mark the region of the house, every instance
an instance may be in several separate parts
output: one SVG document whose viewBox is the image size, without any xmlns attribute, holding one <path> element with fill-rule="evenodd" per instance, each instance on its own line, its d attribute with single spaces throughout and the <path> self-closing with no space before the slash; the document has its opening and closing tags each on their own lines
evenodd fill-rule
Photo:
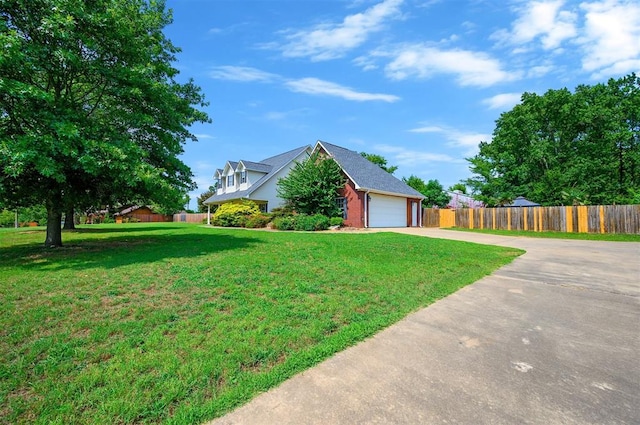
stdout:
<svg viewBox="0 0 640 425">
<path fill-rule="evenodd" d="M 347 182 L 338 201 L 343 213 L 343 217 L 347 226 L 362 228 L 371 227 L 422 227 L 421 201 L 425 197 L 417 191 L 356 152 L 322 141 L 317 141 L 313 151 L 333 158 L 338 164 L 347 178 Z"/>
<path fill-rule="evenodd" d="M 229 160 L 223 168 L 216 170 L 214 177 L 216 184 L 216 193 L 203 202 L 210 207 L 212 205 L 219 205 L 230 202 L 236 202 L 240 200 L 251 200 L 257 204 L 263 212 L 269 212 L 274 208 L 282 206 L 284 201 L 277 196 L 277 183 L 280 178 L 286 177 L 296 163 L 305 161 L 311 155 L 311 147 L 307 145 L 257 162 L 242 160 L 235 162 Z"/>
<path fill-rule="evenodd" d="M 237 162 L 228 161 L 224 168 L 216 170 L 215 176 L 217 192 L 203 203 L 210 206 L 247 199 L 256 202 L 265 213 L 285 203 L 277 195 L 277 184 L 279 179 L 286 176 L 296 163 L 304 161 L 314 152 L 334 159 L 341 168 L 346 178 L 346 184 L 336 201 L 342 211 L 346 226 L 361 228 L 372 227 L 417 227 L 422 225 L 421 201 L 425 196 L 385 171 L 356 152 L 319 140 L 314 147 L 304 146 L 279 155 L 256 162 L 242 160 Z"/>
<path fill-rule="evenodd" d="M 522 196 L 518 196 L 511 204 L 507 205 L 504 206 L 509 207 L 527 207 L 540 206 L 540 204 L 531 201 Z"/>
<path fill-rule="evenodd" d="M 114 214 L 117 223 L 122 223 L 123 221 L 144 222 L 169 222 L 173 221 L 173 217 L 170 215 L 165 215 L 154 212 L 151 207 L 134 205 L 122 209 Z"/>
<path fill-rule="evenodd" d="M 447 204 L 447 208 L 453 209 L 462 208 L 469 208 L 473 209 L 478 208 L 484 208 L 485 204 L 481 201 L 477 200 L 471 196 L 465 194 L 458 190 L 453 191 L 446 191 L 446 192 L 450 199 L 449 203 Z"/>
</svg>

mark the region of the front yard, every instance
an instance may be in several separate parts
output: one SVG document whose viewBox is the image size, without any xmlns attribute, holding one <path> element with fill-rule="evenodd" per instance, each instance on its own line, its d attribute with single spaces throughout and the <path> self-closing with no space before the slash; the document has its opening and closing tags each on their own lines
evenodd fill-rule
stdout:
<svg viewBox="0 0 640 425">
<path fill-rule="evenodd" d="M 208 228 L 200 225 L 164 224 L 93 225 L 63 234 L 64 248 L 50 250 L 43 249 L 44 231 L 0 229 L 0 423 L 198 423 L 224 413 L 300 371 L 369 336 L 413 312 L 492 272 L 521 253 L 517 250 L 388 233 L 292 233 Z"/>
</svg>

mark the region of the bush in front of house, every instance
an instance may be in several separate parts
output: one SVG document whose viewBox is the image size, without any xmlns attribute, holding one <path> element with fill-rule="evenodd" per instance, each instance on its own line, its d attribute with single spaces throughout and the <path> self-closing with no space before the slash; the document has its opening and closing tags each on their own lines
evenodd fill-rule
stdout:
<svg viewBox="0 0 640 425">
<path fill-rule="evenodd" d="M 295 222 L 296 220 L 295 216 L 287 215 L 288 216 L 283 216 L 275 218 L 272 223 L 274 228 L 278 230 L 294 230 L 295 226 Z"/>
<path fill-rule="evenodd" d="M 331 217 L 330 220 L 330 225 L 331 227 L 335 226 L 342 227 L 344 223 L 344 219 L 341 217 Z"/>
<path fill-rule="evenodd" d="M 214 226 L 233 227 L 244 227 L 251 216 L 259 215 L 260 211 L 257 205 L 251 201 L 244 201 L 240 203 L 232 203 L 222 204 L 211 217 L 211 222 Z"/>
<path fill-rule="evenodd" d="M 274 219 L 282 217 L 291 216 L 295 215 L 295 213 L 293 209 L 288 205 L 283 205 L 285 206 L 273 208 L 270 213 L 272 218 Z"/>
<path fill-rule="evenodd" d="M 323 215 L 319 214 L 309 215 L 302 215 L 295 216 L 294 229 L 300 231 L 311 231 L 328 230 L 330 223 L 330 219 Z"/>
<path fill-rule="evenodd" d="M 247 228 L 262 228 L 266 227 L 269 222 L 271 222 L 271 216 L 267 214 L 260 213 L 255 215 L 250 216 L 246 219 L 245 226 Z"/>
</svg>

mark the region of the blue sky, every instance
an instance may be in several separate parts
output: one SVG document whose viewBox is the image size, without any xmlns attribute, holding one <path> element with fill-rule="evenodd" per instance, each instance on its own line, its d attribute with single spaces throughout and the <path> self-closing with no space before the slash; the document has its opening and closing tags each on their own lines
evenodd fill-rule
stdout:
<svg viewBox="0 0 640 425">
<path fill-rule="evenodd" d="M 193 78 L 211 104 L 206 109 L 214 122 L 192 127 L 199 141 L 187 143 L 183 160 L 193 169 L 199 188 L 191 194 L 191 208 L 195 208 L 195 197 L 213 183 L 213 172 L 230 160 L 259 160 L 321 139 L 354 150 L 384 155 L 391 165 L 399 165 L 395 177 L 415 175 L 425 180 L 437 179 L 446 187 L 470 176 L 466 157 L 476 154 L 479 141 L 489 141 L 497 118 L 516 104 L 522 94 L 596 83 L 640 71 L 640 3 L 636 0 L 535 1 L 483 0 L 168 0 L 167 6 L 173 10 L 175 20 L 164 32 L 181 50 L 176 64 L 183 78 Z"/>
</svg>

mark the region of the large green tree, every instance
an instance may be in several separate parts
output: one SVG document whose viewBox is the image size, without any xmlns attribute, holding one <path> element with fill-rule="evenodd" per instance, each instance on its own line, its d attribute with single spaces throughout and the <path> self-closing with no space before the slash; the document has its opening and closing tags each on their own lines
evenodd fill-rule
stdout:
<svg viewBox="0 0 640 425">
<path fill-rule="evenodd" d="M 209 186 L 208 190 L 200 194 L 197 198 L 197 202 L 198 212 L 200 213 L 204 213 L 208 211 L 208 206 L 203 203 L 212 196 L 216 194 L 216 185 L 211 185 L 213 186 Z"/>
<path fill-rule="evenodd" d="M 340 189 L 344 188 L 346 181 L 339 165 L 331 158 L 324 157 L 315 152 L 305 161 L 296 163 L 287 176 L 278 181 L 277 195 L 285 200 L 296 212 L 304 214 L 322 214 L 329 217 L 341 215 L 336 203 Z"/>
<path fill-rule="evenodd" d="M 468 159 L 474 176 L 466 182 L 488 206 L 503 203 L 522 195 L 543 205 L 632 203 L 640 184 L 640 78 L 633 74 L 619 79 L 610 79 L 607 84 L 581 85 L 572 92 L 566 89 L 550 90 L 543 95 L 524 93 L 520 103 L 497 120 L 492 140 L 481 142 L 478 155 Z"/>
<path fill-rule="evenodd" d="M 398 168 L 398 166 L 391 166 L 386 164 L 388 163 L 387 159 L 380 155 L 367 153 L 365 152 L 360 152 L 361 156 L 365 158 L 371 162 L 377 165 L 388 173 L 393 174 Z"/>
<path fill-rule="evenodd" d="M 412 175 L 408 178 L 401 178 L 405 183 L 419 192 L 425 197 L 422 202 L 422 207 L 429 208 L 437 207 L 442 208 L 446 207 L 450 200 L 449 196 L 444 190 L 442 186 L 437 179 L 431 180 L 425 183 L 421 178 Z"/>
<path fill-rule="evenodd" d="M 179 206 L 184 194 L 194 187 L 191 170 L 178 159 L 186 140 L 196 138 L 187 130 L 192 123 L 209 121 L 207 115 L 198 108 L 206 106 L 200 90 L 192 81 L 178 83 L 178 72 L 172 65 L 178 50 L 163 34 L 162 29 L 172 21 L 163 0 L 0 0 L 0 155 L 0 201 L 10 205 L 45 204 L 48 216 L 45 246 L 60 246 L 62 242 L 60 225 L 62 213 L 76 207 L 134 202 Z"/>
</svg>

